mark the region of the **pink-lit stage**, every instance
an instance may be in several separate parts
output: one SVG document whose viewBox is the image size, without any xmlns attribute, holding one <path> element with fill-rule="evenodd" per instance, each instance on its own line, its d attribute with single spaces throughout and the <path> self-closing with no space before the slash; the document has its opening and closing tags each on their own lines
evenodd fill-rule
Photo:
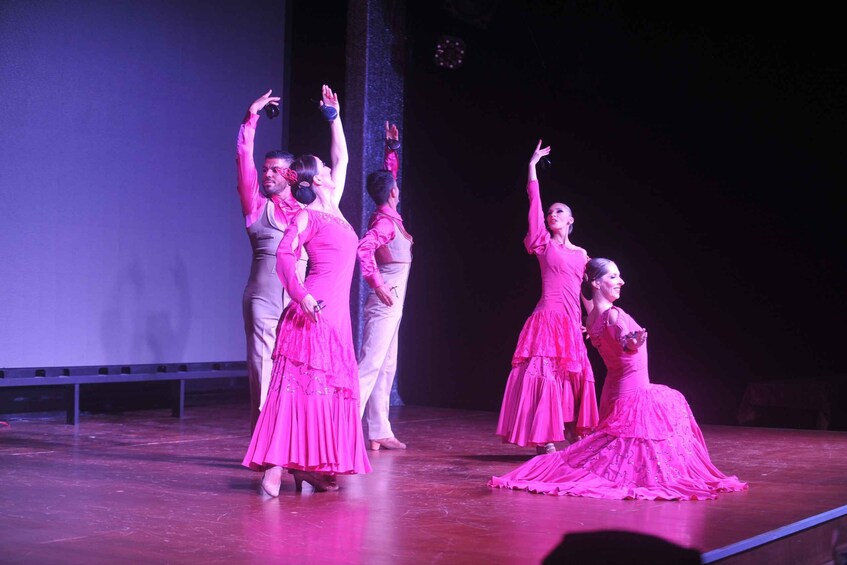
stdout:
<svg viewBox="0 0 847 565">
<path fill-rule="evenodd" d="M 169 410 L 151 410 L 120 414 L 83 414 L 77 427 L 64 425 L 64 417 L 8 420 L 10 425 L 0 427 L 0 563 L 211 563 L 516 564 L 539 563 L 570 532 L 621 530 L 649 534 L 701 552 L 703 563 L 825 564 L 833 559 L 833 544 L 847 545 L 847 432 L 703 426 L 714 463 L 722 470 L 750 482 L 749 490 L 702 502 L 613 501 L 538 495 L 486 487 L 489 476 L 506 472 L 531 456 L 531 451 L 501 444 L 493 434 L 497 414 L 403 406 L 393 414 L 396 434 L 410 445 L 406 452 L 372 452 L 373 474 L 341 478 L 342 491 L 331 493 L 295 492 L 293 481 L 285 482 L 278 500 L 260 494 L 260 475 L 239 466 L 248 440 L 248 411 L 245 404 L 188 407 L 183 419 L 172 418 Z"/>
</svg>

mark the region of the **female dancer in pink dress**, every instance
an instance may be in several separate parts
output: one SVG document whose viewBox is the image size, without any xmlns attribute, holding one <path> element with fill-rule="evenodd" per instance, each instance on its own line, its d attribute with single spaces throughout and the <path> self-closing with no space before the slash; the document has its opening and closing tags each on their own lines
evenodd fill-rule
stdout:
<svg viewBox="0 0 847 565">
<path fill-rule="evenodd" d="M 358 237 L 341 213 L 339 205 L 346 177 L 348 155 L 340 117 L 332 121 L 332 169 L 310 154 L 293 161 L 289 174 L 295 198 L 309 206 L 296 216 L 286 230 L 277 252 L 279 275 L 293 300 L 280 320 L 268 397 L 260 415 L 243 463 L 252 469 L 265 471 L 261 487 L 272 496 L 278 496 L 284 467 L 294 476 L 296 488 L 300 490 L 305 479 L 317 491 L 338 490 L 336 474 L 370 473 L 359 414 L 359 388 L 357 363 L 352 338 L 349 303 Z M 302 247 L 308 251 L 310 265 L 308 275 L 302 284 L 294 269 Z M 337 95 L 324 85 L 323 104 L 339 109 Z"/>
<path fill-rule="evenodd" d="M 748 485 L 733 476 L 725 476 L 711 462 L 703 436 L 683 395 L 665 386 L 650 383 L 647 368 L 646 330 L 638 325 L 628 314 L 612 304 L 619 298 L 624 282 L 616 265 L 608 259 L 594 258 L 587 265 L 583 293 L 591 299 L 587 326 L 591 341 L 603 358 L 607 373 L 601 397 L 599 425 L 594 433 L 558 453 L 537 456 L 506 475 L 493 477 L 489 485 L 547 494 L 582 496 L 612 499 L 634 499 L 699 500 L 716 498 L 717 493 L 744 490 Z"/>
<path fill-rule="evenodd" d="M 542 279 L 542 296 L 520 333 L 504 395 L 496 433 L 506 442 L 521 446 L 534 445 L 539 453 L 555 452 L 554 442 L 564 440 L 567 426 L 569 439 L 584 435 L 596 425 L 598 420 L 597 405 L 593 374 L 582 335 L 580 289 L 588 253 L 568 240 L 574 221 L 570 208 L 559 202 L 549 207 L 545 226 L 536 171 L 538 161 L 550 153 L 550 147 L 542 148 L 540 139 L 528 166 L 529 229 L 524 241 L 527 251 L 538 258 Z"/>
</svg>

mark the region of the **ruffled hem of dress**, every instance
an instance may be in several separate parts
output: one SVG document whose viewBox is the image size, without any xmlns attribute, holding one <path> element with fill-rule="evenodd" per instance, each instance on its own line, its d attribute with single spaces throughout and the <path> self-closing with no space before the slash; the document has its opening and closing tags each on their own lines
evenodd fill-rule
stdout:
<svg viewBox="0 0 847 565">
<path fill-rule="evenodd" d="M 508 474 L 492 478 L 487 485 L 493 487 L 527 491 L 542 494 L 578 496 L 609 499 L 674 500 L 704 500 L 716 498 L 719 493 L 747 490 L 747 484 L 734 476 L 725 476 L 711 464 L 704 444 L 695 445 L 690 453 L 676 452 L 677 446 L 671 446 L 671 456 L 667 454 L 667 447 L 651 441 L 632 438 L 617 438 L 598 433 L 570 446 L 565 451 L 535 457 Z"/>
<path fill-rule="evenodd" d="M 598 412 L 595 388 L 593 378 L 586 380 L 582 374 L 569 372 L 564 361 L 558 358 L 534 357 L 512 368 L 505 388 L 496 434 L 506 442 L 521 446 L 536 445 L 565 440 L 564 429 L 566 423 L 575 421 L 577 435 L 585 435 L 597 425 Z"/>
<path fill-rule="evenodd" d="M 542 482 L 511 480 L 493 476 L 487 485 L 491 487 L 525 491 L 538 494 L 584 497 L 617 500 L 657 500 L 680 501 L 711 500 L 717 498 L 720 493 L 736 492 L 747 488 L 746 484 L 742 487 L 731 484 L 706 488 L 692 488 L 681 485 L 672 487 L 618 487 L 596 477 L 590 477 L 587 473 L 585 479 L 577 479 L 571 482 L 553 484 Z"/>
<path fill-rule="evenodd" d="M 304 366 L 283 361 L 282 374 L 274 374 L 267 400 L 261 412 L 242 465 L 255 470 L 263 470 L 276 465 L 291 469 L 342 474 L 368 473 L 372 470 L 366 452 L 359 413 L 358 395 L 348 395 L 345 390 L 317 387 L 305 391 L 302 384 L 315 381 L 305 376 Z"/>
<path fill-rule="evenodd" d="M 568 370 L 572 372 L 582 372 L 584 364 L 587 360 L 587 349 L 582 337 L 581 326 L 574 324 L 564 312 L 544 310 L 540 310 L 532 313 L 526 321 L 520 333 L 512 360 L 513 366 L 531 357 L 555 357 L 565 360 Z"/>
<path fill-rule="evenodd" d="M 328 324 L 313 322 L 303 314 L 299 307 L 293 305 L 286 309 L 279 324 L 273 358 L 283 357 L 294 362 L 307 365 L 330 376 L 328 380 L 334 386 L 346 388 L 358 387 L 358 367 L 351 338 L 344 339 Z"/>
</svg>

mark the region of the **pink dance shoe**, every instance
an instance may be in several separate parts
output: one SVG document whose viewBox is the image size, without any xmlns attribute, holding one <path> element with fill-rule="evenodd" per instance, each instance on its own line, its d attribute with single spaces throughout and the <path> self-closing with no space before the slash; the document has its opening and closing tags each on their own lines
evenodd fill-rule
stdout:
<svg viewBox="0 0 847 565">
<path fill-rule="evenodd" d="M 399 450 L 406 449 L 407 446 L 395 437 L 389 437 L 391 438 L 386 438 L 374 440 L 370 440 L 370 450 L 377 451 L 381 448 L 392 450 Z"/>
</svg>

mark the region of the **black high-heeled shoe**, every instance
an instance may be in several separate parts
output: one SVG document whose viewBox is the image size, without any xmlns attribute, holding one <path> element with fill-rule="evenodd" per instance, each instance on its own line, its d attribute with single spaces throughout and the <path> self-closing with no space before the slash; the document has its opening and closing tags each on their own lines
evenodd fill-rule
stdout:
<svg viewBox="0 0 847 565">
<path fill-rule="evenodd" d="M 316 492 L 321 492 L 336 491 L 340 488 L 336 480 L 335 476 L 328 473 L 322 473 L 310 472 L 299 470 L 292 470 L 290 471 L 294 478 L 296 491 L 302 491 L 302 484 L 304 481 L 311 485 Z"/>
</svg>

